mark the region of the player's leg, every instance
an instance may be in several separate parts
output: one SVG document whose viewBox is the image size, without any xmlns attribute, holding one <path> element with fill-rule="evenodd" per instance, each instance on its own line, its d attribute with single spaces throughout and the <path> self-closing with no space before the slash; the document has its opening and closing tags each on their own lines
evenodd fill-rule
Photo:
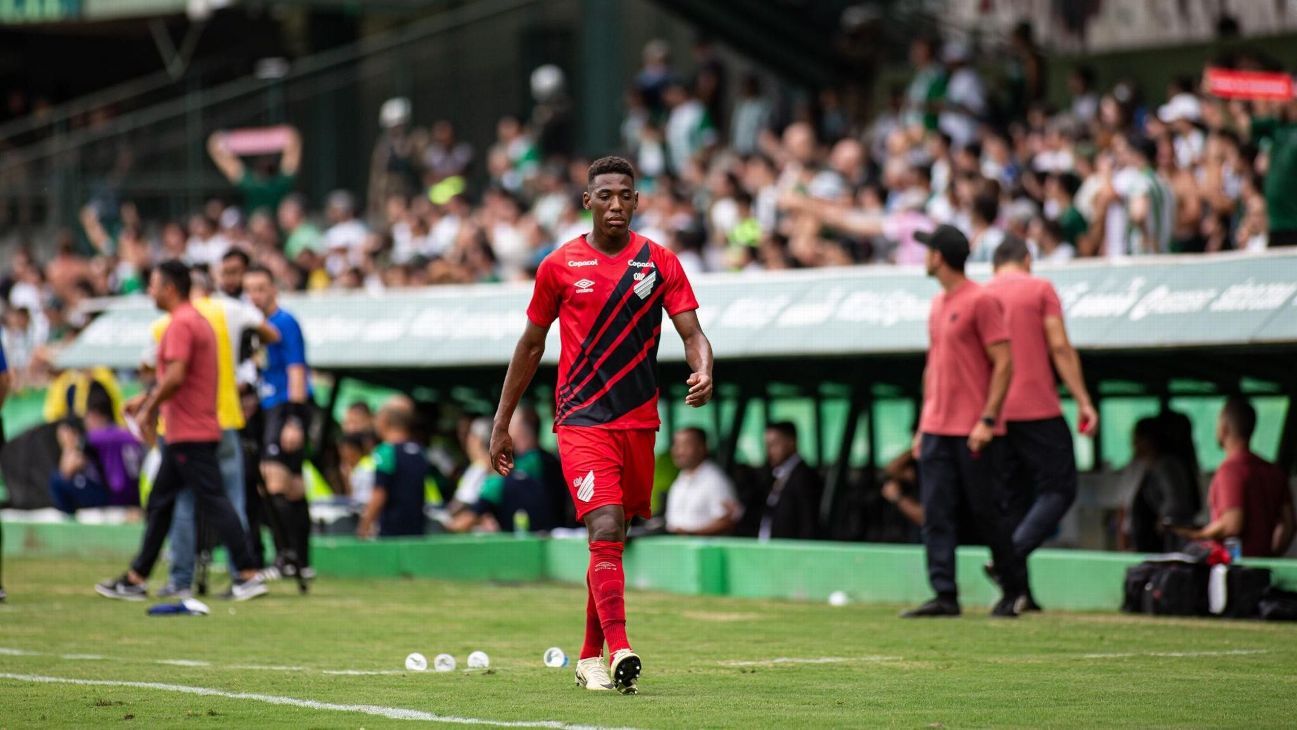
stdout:
<svg viewBox="0 0 1297 730">
<path fill-rule="evenodd" d="M 181 444 L 185 458 L 178 468 L 186 484 L 192 488 L 204 521 L 214 529 L 229 553 L 236 571 L 233 577 L 233 598 L 238 601 L 266 594 L 266 588 L 255 575 L 251 553 L 245 532 L 223 486 L 218 458 L 218 444 Z"/>
<path fill-rule="evenodd" d="M 1003 489 L 1004 469 L 1004 449 L 1008 446 L 1004 438 L 996 438 L 976 455 L 968 449 L 966 443 L 960 443 L 957 453 L 963 499 L 968 503 L 970 515 L 990 550 L 1003 595 L 992 611 L 993 617 L 1017 617 L 1016 603 L 1025 590 L 1025 564 L 1013 549 L 1012 530 L 1006 522 L 998 501 L 998 496 Z"/>
<path fill-rule="evenodd" d="M 140 550 L 132 562 L 128 571 L 120 577 L 101 582 L 95 586 L 96 592 L 106 597 L 130 600 L 144 600 L 147 596 L 146 581 L 156 562 L 170 528 L 175 501 L 184 484 L 178 470 L 172 445 L 162 444 L 161 449 L 161 462 L 148 498 L 146 509 L 146 524 Z"/>
<path fill-rule="evenodd" d="M 1078 477 L 1071 433 L 1064 419 L 1058 418 L 1024 424 L 1031 428 L 1018 439 L 1023 445 L 1029 472 L 1036 487 L 1036 496 L 1022 520 L 1018 523 L 1012 536 L 1015 551 L 1025 564 L 1032 552 L 1057 531 L 1059 524 L 1077 498 Z M 1038 611 L 1042 608 L 1032 594 L 1029 579 L 1021 610 Z"/>
<path fill-rule="evenodd" d="M 277 546 L 276 568 L 281 572 L 288 570 L 295 573 L 302 560 L 301 553 L 299 521 L 297 504 L 305 496 L 298 490 L 293 478 L 294 459 L 283 445 L 286 436 L 290 439 L 299 433 L 288 426 L 286 405 L 281 405 L 267 410 L 265 420 L 265 436 L 263 450 L 262 474 L 272 505 L 278 516 L 282 534 L 276 536 L 282 543 Z"/>
<path fill-rule="evenodd" d="M 591 558 L 587 571 L 586 631 L 576 671 L 577 684 L 591 690 L 611 690 L 614 686 L 602 656 L 605 639 L 605 627 L 600 610 L 600 598 L 609 588 L 607 570 L 595 571 L 595 554 L 603 552 L 606 544 L 620 546 L 624 531 L 619 476 L 606 430 L 585 428 L 560 428 L 557 433 L 561 464 L 578 518 L 587 524 Z M 602 538 L 596 547 L 596 537 Z"/>
<path fill-rule="evenodd" d="M 624 594 L 625 581 L 621 563 L 629 519 L 636 516 L 647 518 L 651 515 L 651 507 L 655 461 L 654 448 L 657 433 L 653 430 L 617 431 L 614 439 L 620 448 L 623 504 L 619 549 L 615 551 L 621 587 L 620 616 L 620 633 L 615 640 L 605 622 L 605 634 L 609 636 L 610 670 L 615 687 L 624 693 L 631 694 L 637 692 L 637 682 L 642 670 L 642 660 L 630 647 L 625 632 L 626 616 Z M 601 621 L 607 617 L 600 606 Z M 618 648 L 618 643 L 624 643 L 624 648 Z"/>
<path fill-rule="evenodd" d="M 924 522 L 922 530 L 929 581 L 936 595 L 933 599 L 901 615 L 907 618 L 958 616 L 960 612 L 955 574 L 955 559 L 958 536 L 958 519 L 961 496 L 959 486 L 959 472 L 952 445 L 958 438 L 925 434 L 921 438 L 919 465 L 921 500 L 924 510 Z"/>
<path fill-rule="evenodd" d="M 184 596 L 190 591 L 194 575 L 197 550 L 197 528 L 195 516 L 195 499 L 191 489 L 182 489 L 176 497 L 171 527 L 168 535 L 170 568 L 167 584 L 157 593 L 158 597 Z"/>
</svg>

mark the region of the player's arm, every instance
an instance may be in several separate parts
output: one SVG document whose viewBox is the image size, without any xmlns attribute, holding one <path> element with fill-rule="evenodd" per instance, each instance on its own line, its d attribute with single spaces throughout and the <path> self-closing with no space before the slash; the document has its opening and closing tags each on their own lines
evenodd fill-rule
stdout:
<svg viewBox="0 0 1297 730">
<path fill-rule="evenodd" d="M 1098 422 L 1098 416 L 1085 383 L 1078 353 L 1070 342 L 1063 319 L 1059 316 L 1049 315 L 1044 318 L 1045 334 L 1053 364 L 1078 406 L 1080 428 L 1083 434 L 1090 432 Z"/>
<path fill-rule="evenodd" d="M 262 321 L 254 330 L 258 336 L 262 345 L 274 344 L 281 340 L 281 335 L 276 327 L 267 321 Z"/>
<path fill-rule="evenodd" d="M 1191 534 L 1191 539 L 1208 540 L 1220 540 L 1241 535 L 1244 523 L 1243 509 L 1237 507 L 1226 510 L 1215 520 Z"/>
<path fill-rule="evenodd" d="M 299 169 L 302 156 L 302 142 L 300 134 L 296 128 L 289 126 L 286 133 L 287 137 L 281 156 L 279 169 L 282 174 L 288 176 L 294 176 Z"/>
<path fill-rule="evenodd" d="M 228 150 L 224 142 L 224 133 L 219 131 L 212 134 L 208 139 L 207 148 L 213 162 L 229 182 L 236 184 L 242 179 L 245 173 L 245 168 L 238 156 Z"/>
<path fill-rule="evenodd" d="M 1006 339 L 989 344 L 984 348 L 992 364 L 992 373 L 986 401 L 982 413 L 982 419 L 997 421 L 1012 377 L 1013 370 L 1010 345 Z M 975 453 L 979 452 L 993 439 L 993 428 L 980 420 L 970 435 L 968 442 L 969 449 Z"/>
<path fill-rule="evenodd" d="M 529 319 L 525 329 L 516 346 L 507 371 L 497 411 L 495 415 L 490 445 L 492 467 L 501 475 L 507 476 L 513 470 L 513 445 L 508 433 L 509 425 L 522 395 L 531 383 L 545 350 L 548 327 L 542 327 Z"/>
<path fill-rule="evenodd" d="M 713 367 L 713 351 L 709 341 L 702 330 L 695 310 L 690 309 L 672 316 L 672 321 L 684 344 L 686 361 L 691 369 L 691 374 L 686 383 L 691 387 L 685 399 L 686 404 L 695 408 L 703 406 L 712 399 L 713 391 L 712 371 Z"/>
<path fill-rule="evenodd" d="M 361 517 L 357 530 L 357 536 L 363 538 L 372 538 L 376 536 L 375 527 L 387 501 L 387 489 L 376 484 L 373 489 L 369 500 Z"/>
<path fill-rule="evenodd" d="M 304 404 L 307 400 L 307 370 L 305 365 L 301 364 L 297 364 L 287 366 L 288 385 L 288 398 L 289 402 L 297 404 Z"/>
</svg>

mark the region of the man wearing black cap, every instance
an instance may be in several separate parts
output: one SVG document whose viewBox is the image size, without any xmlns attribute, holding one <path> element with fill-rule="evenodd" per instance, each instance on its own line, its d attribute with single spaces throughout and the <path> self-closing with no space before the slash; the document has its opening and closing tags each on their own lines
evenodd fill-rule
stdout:
<svg viewBox="0 0 1297 730">
<path fill-rule="evenodd" d="M 970 251 L 968 239 L 958 229 L 944 224 L 930 233 L 917 233 L 916 238 L 928 247 L 926 263 L 928 275 L 936 278 L 944 290 L 933 299 L 929 322 L 930 349 L 924 375 L 924 403 L 913 447 L 920 466 L 920 485 L 925 518 L 922 530 L 930 582 L 937 597 L 901 616 L 908 618 L 960 615 L 955 570 L 960 508 L 964 504 L 991 551 L 1004 593 L 990 614 L 997 617 L 1017 617 L 1015 604 L 1025 585 L 1024 563 L 1017 555 L 996 502 L 996 481 L 1003 464 L 1000 438 L 1005 431 L 1000 412 L 1012 377 L 1011 351 L 1003 311 L 999 302 L 963 274 Z"/>
</svg>

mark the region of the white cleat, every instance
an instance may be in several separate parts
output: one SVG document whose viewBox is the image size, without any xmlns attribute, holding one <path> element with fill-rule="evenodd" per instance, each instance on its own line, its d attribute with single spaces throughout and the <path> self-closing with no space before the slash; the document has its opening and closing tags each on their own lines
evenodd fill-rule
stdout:
<svg viewBox="0 0 1297 730">
<path fill-rule="evenodd" d="M 610 691 L 615 689 L 602 656 L 598 656 L 579 660 L 576 666 L 575 675 L 575 682 L 578 687 L 593 691 Z"/>
<path fill-rule="evenodd" d="M 631 649 L 623 649 L 614 653 L 611 660 L 611 671 L 615 688 L 623 694 L 637 694 L 636 682 L 641 673 L 642 665 L 640 658 Z"/>
</svg>

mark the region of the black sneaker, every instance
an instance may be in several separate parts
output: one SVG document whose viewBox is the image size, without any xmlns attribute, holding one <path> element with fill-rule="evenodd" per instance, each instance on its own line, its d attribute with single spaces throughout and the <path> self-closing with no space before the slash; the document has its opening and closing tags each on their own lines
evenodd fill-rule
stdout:
<svg viewBox="0 0 1297 730">
<path fill-rule="evenodd" d="M 107 598 L 132 601 L 145 601 L 148 596 L 146 583 L 132 584 L 124 573 L 122 576 L 96 584 L 95 589 L 98 594 Z"/>
<path fill-rule="evenodd" d="M 957 600 L 937 597 L 932 599 L 918 607 L 901 613 L 900 618 L 957 617 L 961 615 L 961 609 Z"/>
<path fill-rule="evenodd" d="M 1022 596 L 1013 596 L 1005 595 L 995 604 L 990 613 L 990 616 L 996 618 L 1019 618 L 1019 611 L 1017 605 Z"/>
<path fill-rule="evenodd" d="M 1016 610 L 1019 614 L 1031 612 L 1042 612 L 1043 608 L 1036 602 L 1032 594 L 1029 590 L 1017 598 L 1015 605 Z"/>
</svg>

